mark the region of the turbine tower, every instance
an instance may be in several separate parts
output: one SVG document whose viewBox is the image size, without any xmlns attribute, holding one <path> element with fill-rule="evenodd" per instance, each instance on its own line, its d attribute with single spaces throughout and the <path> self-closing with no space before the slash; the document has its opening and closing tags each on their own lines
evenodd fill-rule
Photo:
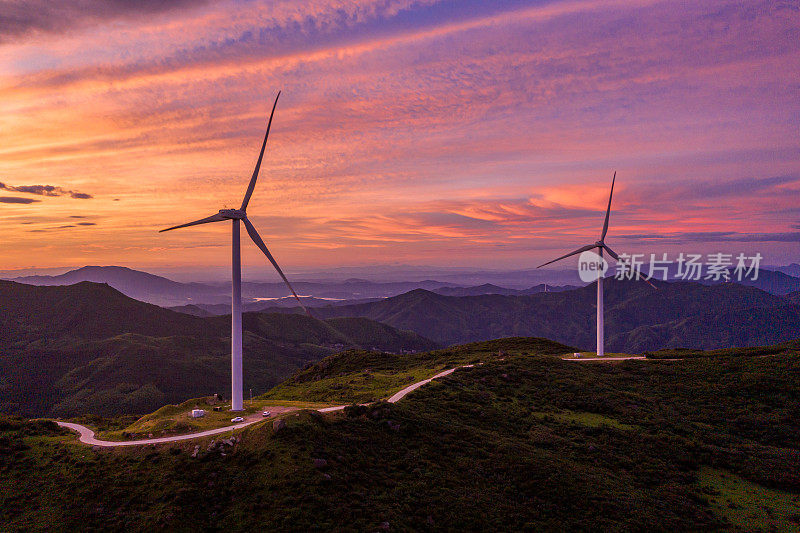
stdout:
<svg viewBox="0 0 800 533">
<path fill-rule="evenodd" d="M 605 244 L 604 240 L 608 231 L 611 205 L 616 172 L 614 172 L 609 200 L 602 232 L 599 240 L 592 244 L 587 245 L 565 255 L 541 265 L 537 269 L 580 253 L 598 248 L 598 255 L 602 258 L 604 249 L 612 257 L 618 261 L 619 259 L 618 255 Z M 597 356 L 601 358 L 604 354 L 604 324 L 603 317 L 604 313 L 603 290 L 603 276 L 602 273 L 598 276 L 597 283 L 597 327 L 596 348 Z M 645 279 L 651 286 L 655 287 L 649 281 Z"/>
<path fill-rule="evenodd" d="M 261 250 L 272 264 L 304 311 L 310 316 L 308 310 L 302 303 L 285 275 L 252 224 L 247 217 L 246 210 L 256 184 L 277 102 L 280 95 L 279 91 L 274 103 L 268 122 L 265 136 L 257 162 L 242 203 L 240 209 L 221 209 L 218 213 L 202 219 L 165 229 L 159 232 L 164 232 L 191 226 L 228 220 L 232 221 L 232 317 L 231 342 L 232 346 L 231 359 L 231 398 L 233 411 L 243 411 L 242 345 L 241 271 L 240 236 L 240 220 L 244 225 L 246 230 L 253 241 Z"/>
</svg>

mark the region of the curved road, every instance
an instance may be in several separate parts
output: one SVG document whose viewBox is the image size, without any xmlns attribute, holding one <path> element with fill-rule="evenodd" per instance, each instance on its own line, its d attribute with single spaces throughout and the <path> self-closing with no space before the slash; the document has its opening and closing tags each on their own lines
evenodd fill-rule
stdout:
<svg viewBox="0 0 800 533">
<path fill-rule="evenodd" d="M 200 432 L 174 436 L 128 441 L 106 441 L 97 439 L 93 430 L 80 424 L 59 421 L 55 421 L 58 425 L 79 433 L 79 442 L 89 445 L 107 447 L 113 447 L 158 444 L 194 439 L 228 432 L 246 427 L 265 419 L 257 415 L 253 415 L 244 422 L 232 425 Z M 449 375 L 459 368 L 469 368 L 475 365 L 464 365 L 443 371 L 427 379 L 417 382 L 406 387 L 389 397 L 386 402 L 395 403 L 410 393 L 435 379 Z M 587 362 L 596 361 L 612 362 L 635 359 L 646 359 L 642 356 L 629 356 L 625 357 L 583 358 L 561 358 L 565 361 Z M 322 413 L 344 410 L 345 404 L 318 409 Z M 290 412 L 299 408 L 284 408 L 270 406 L 270 409 L 282 409 L 282 412 Z"/>
<path fill-rule="evenodd" d="M 168 437 L 157 438 L 129 441 L 105 441 L 96 439 L 94 431 L 80 424 L 58 421 L 54 421 L 60 426 L 70 429 L 79 433 L 79 441 L 88 445 L 110 447 L 142 445 L 157 444 L 191 439 L 214 435 L 245 427 L 260 421 L 256 419 L 234 425 L 190 434 Z"/>
<path fill-rule="evenodd" d="M 97 439 L 93 430 L 82 425 L 70 422 L 54 421 L 60 426 L 79 433 L 79 442 L 89 445 L 107 447 L 114 447 L 158 444 L 193 439 L 225 433 L 229 431 L 240 429 L 265 419 L 256 415 L 241 423 L 200 432 L 182 435 L 129 441 L 106 441 Z M 413 391 L 435 379 L 451 374 L 458 368 L 467 368 L 475 365 L 466 365 L 441 372 L 432 377 L 408 386 L 388 398 L 388 403 L 395 403 Z M 342 410 L 347 406 L 341 405 L 318 409 L 320 413 Z M 298 408 L 283 408 L 286 413 Z M 270 409 L 280 408 L 270 406 Z"/>
</svg>

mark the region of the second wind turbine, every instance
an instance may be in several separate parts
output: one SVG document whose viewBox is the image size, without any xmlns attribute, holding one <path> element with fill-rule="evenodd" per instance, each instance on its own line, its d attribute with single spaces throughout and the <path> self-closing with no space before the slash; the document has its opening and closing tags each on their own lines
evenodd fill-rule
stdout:
<svg viewBox="0 0 800 533">
<path fill-rule="evenodd" d="M 309 314 L 283 272 L 254 227 L 247 217 L 246 210 L 255 187 L 269 134 L 272 121 L 280 92 L 278 92 L 269 119 L 265 135 L 257 162 L 242 203 L 240 209 L 221 209 L 218 213 L 202 219 L 161 230 L 161 232 L 197 225 L 228 220 L 232 220 L 232 281 L 231 378 L 231 407 L 233 411 L 243 411 L 242 341 L 241 273 L 240 232 L 239 221 L 243 223 L 249 235 L 253 241 L 262 251 L 272 264 L 304 311 Z"/>
<path fill-rule="evenodd" d="M 539 268 L 558 261 L 589 250 L 598 249 L 598 254 L 602 260 L 604 250 L 618 262 L 619 256 L 605 244 L 604 240 L 608 230 L 612 197 L 616 173 L 614 172 L 605 220 L 601 235 L 599 240 L 592 244 L 587 245 L 565 255 L 536 267 Z M 603 276 L 601 272 L 597 280 L 597 317 L 596 321 L 597 325 L 596 351 L 598 357 L 604 357 L 604 322 L 603 317 L 604 313 L 603 300 Z"/>
</svg>

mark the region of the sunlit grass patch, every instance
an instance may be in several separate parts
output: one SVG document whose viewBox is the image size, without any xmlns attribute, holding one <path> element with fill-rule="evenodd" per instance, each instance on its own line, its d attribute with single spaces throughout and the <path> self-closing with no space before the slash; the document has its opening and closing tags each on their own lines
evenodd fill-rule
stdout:
<svg viewBox="0 0 800 533">
<path fill-rule="evenodd" d="M 299 401 L 277 401 L 256 399 L 244 402 L 244 411 L 230 412 L 230 402 L 213 401 L 213 397 L 191 399 L 177 405 L 169 405 L 142 417 L 124 428 L 111 428 L 99 431 L 97 437 L 104 440 L 133 440 L 145 438 L 169 436 L 199 432 L 232 425 L 231 419 L 238 416 L 246 418 L 279 407 L 297 409 L 309 408 L 316 409 L 330 406 L 330 403 Z M 193 418 L 189 415 L 193 409 L 204 409 L 205 415 L 200 418 Z"/>
<path fill-rule="evenodd" d="M 746 480 L 727 471 L 703 466 L 700 472 L 700 485 L 708 496 L 712 509 L 719 515 L 723 516 L 733 525 L 748 531 L 800 531 L 800 495 L 774 490 Z"/>
<path fill-rule="evenodd" d="M 285 382 L 259 397 L 259 399 L 282 405 L 287 405 L 293 401 L 329 402 L 335 404 L 371 402 L 386 398 L 405 387 L 414 383 L 432 377 L 445 367 L 440 366 L 432 368 L 416 368 L 408 369 L 398 372 L 376 372 L 367 370 L 362 372 L 304 382 Z"/>
<path fill-rule="evenodd" d="M 600 427 L 605 426 L 623 430 L 633 430 L 637 429 L 635 426 L 622 423 L 613 418 L 596 413 L 586 412 L 560 411 L 562 412 L 550 412 L 534 413 L 535 417 L 543 419 L 552 419 L 564 423 L 571 423 L 578 424 L 590 427 Z"/>
</svg>

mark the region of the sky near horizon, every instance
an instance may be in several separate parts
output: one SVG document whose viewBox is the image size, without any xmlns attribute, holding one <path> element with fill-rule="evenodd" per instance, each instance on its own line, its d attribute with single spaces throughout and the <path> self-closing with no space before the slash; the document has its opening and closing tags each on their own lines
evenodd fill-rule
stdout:
<svg viewBox="0 0 800 533">
<path fill-rule="evenodd" d="M 483 1 L 392 0 L 236 1 L 0 1 L 0 269 L 115 264 L 141 268 L 218 266 L 229 263 L 230 224 L 221 222 L 158 235 L 158 229 L 209 216 L 224 207 L 239 207 L 257 156 L 270 107 L 277 91 L 282 89 L 259 181 L 247 212 L 278 261 L 289 269 L 392 263 L 525 269 L 598 239 L 613 170 L 618 174 L 608 242 L 617 252 L 761 253 L 768 264 L 798 262 L 800 249 L 800 7 L 793 1 L 664 2 L 647 0 Z M 269 266 L 244 234 L 243 262 Z"/>
</svg>

